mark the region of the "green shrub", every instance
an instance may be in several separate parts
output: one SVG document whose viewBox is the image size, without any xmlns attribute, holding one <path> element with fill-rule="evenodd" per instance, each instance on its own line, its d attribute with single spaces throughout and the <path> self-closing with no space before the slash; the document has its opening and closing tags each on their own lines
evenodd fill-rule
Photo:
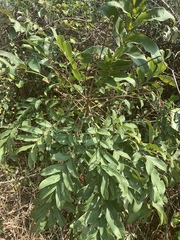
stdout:
<svg viewBox="0 0 180 240">
<path fill-rule="evenodd" d="M 111 49 L 105 40 L 103 44 L 90 47 L 82 51 L 77 51 L 63 35 L 59 35 L 55 28 L 51 28 L 52 34 L 39 31 L 37 35 L 27 33 L 20 48 L 27 54 L 18 56 L 4 51 L 0 51 L 1 61 L 6 70 L 5 74 L 15 86 L 24 91 L 30 86 L 34 85 L 34 91 L 23 95 L 23 99 L 18 101 L 13 107 L 14 116 L 13 121 L 2 127 L 6 129 L 1 133 L 0 150 L 1 162 L 5 162 L 7 157 L 18 163 L 20 154 L 24 152 L 28 153 L 28 165 L 31 169 L 39 166 L 43 169 L 41 174 L 43 179 L 39 186 L 39 191 L 32 214 L 36 224 L 35 230 L 42 231 L 57 224 L 62 228 L 68 224 L 72 230 L 71 234 L 72 238 L 85 239 L 132 239 L 126 225 L 140 219 L 144 221 L 156 210 L 162 225 L 167 221 L 164 207 L 167 203 L 165 192 L 167 187 L 179 181 L 179 175 L 180 138 L 179 134 L 180 122 L 179 106 L 174 107 L 173 98 L 163 102 L 161 98 L 164 86 L 171 85 L 175 86 L 173 78 L 165 74 L 166 66 L 164 59 L 164 53 L 151 38 L 139 32 L 138 28 L 149 21 L 163 21 L 170 19 L 175 23 L 173 16 L 162 8 L 156 8 L 146 11 L 146 1 L 127 1 L 109 1 L 99 9 L 106 17 L 104 21 L 109 23 L 109 30 L 111 25 L 117 48 Z M 10 18 L 11 23 L 15 23 L 13 27 L 17 33 L 27 31 L 19 22 Z M 67 222 L 66 215 L 70 216 Z"/>
</svg>

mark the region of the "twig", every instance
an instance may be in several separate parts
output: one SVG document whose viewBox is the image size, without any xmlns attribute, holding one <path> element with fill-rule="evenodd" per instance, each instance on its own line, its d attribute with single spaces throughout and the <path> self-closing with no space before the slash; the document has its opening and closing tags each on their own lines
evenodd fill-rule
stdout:
<svg viewBox="0 0 180 240">
<path fill-rule="evenodd" d="M 174 70 L 172 68 L 168 67 L 167 68 L 171 70 L 175 83 L 177 90 L 180 96 L 180 89 L 178 85 L 177 81 Z"/>
</svg>

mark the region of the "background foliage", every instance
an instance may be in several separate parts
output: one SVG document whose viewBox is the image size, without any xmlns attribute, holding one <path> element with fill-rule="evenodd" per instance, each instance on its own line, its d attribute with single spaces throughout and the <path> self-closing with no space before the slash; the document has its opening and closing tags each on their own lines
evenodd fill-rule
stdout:
<svg viewBox="0 0 180 240">
<path fill-rule="evenodd" d="M 39 188 L 31 215 L 35 222 L 34 231 L 60 228 L 59 237 L 66 228 L 71 239 L 146 239 L 154 233 L 154 229 L 144 230 L 147 222 L 155 219 L 158 226 L 166 227 L 166 239 L 179 239 L 179 205 L 170 207 L 172 201 L 168 194 L 179 187 L 180 134 L 180 116 L 178 75 L 179 41 L 178 37 L 179 15 L 174 13 L 176 5 L 169 2 L 160 2 L 169 12 L 158 6 L 156 2 L 136 1 L 95 1 L 68 1 L 13 1 L 3 2 L 0 10 L 3 36 L 1 40 L 0 60 L 1 74 L 0 82 L 1 92 L 0 110 L 1 114 L 0 156 L 2 166 L 14 166 L 26 172 L 24 179 L 29 179 L 31 171 L 36 177 L 35 189 Z M 156 233 L 162 233 L 156 229 Z"/>
</svg>

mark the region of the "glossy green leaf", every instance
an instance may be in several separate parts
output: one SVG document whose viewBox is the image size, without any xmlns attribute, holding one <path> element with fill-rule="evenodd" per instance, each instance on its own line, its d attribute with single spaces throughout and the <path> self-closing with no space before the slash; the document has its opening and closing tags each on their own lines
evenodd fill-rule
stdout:
<svg viewBox="0 0 180 240">
<path fill-rule="evenodd" d="M 11 61 L 10 62 L 16 65 L 20 65 L 20 64 L 24 65 L 24 63 L 20 58 L 16 56 L 11 53 L 1 50 L 0 51 L 0 56 L 2 56 L 7 58 Z"/>
<path fill-rule="evenodd" d="M 20 140 L 26 142 L 37 142 L 39 138 L 40 137 L 38 137 L 35 135 L 36 136 L 32 135 L 26 135 L 20 134 L 19 136 L 18 134 L 17 140 Z"/>
<path fill-rule="evenodd" d="M 52 184 L 52 185 L 46 187 L 42 189 L 41 190 L 38 196 L 39 198 L 40 200 L 41 198 L 41 201 L 46 198 L 55 191 L 57 187 L 56 184 Z"/>
<path fill-rule="evenodd" d="M 20 129 L 25 132 L 32 133 L 37 134 L 35 135 L 41 134 L 39 135 L 43 134 L 43 130 L 39 129 L 41 128 L 30 126 L 22 126 Z"/>
<path fill-rule="evenodd" d="M 141 208 L 143 204 L 143 201 L 139 201 L 134 198 L 133 201 L 133 208 L 132 209 L 134 213 L 138 212 Z"/>
<path fill-rule="evenodd" d="M 103 158 L 107 160 L 111 165 L 111 167 L 112 165 L 115 169 L 118 163 L 118 161 L 107 151 L 109 150 L 105 151 L 101 150 L 101 151 Z"/>
<path fill-rule="evenodd" d="M 30 57 L 28 63 L 29 67 L 34 71 L 40 73 L 41 69 L 39 62 L 39 60 L 35 57 Z"/>
<path fill-rule="evenodd" d="M 108 189 L 109 183 L 109 178 L 107 174 L 103 171 L 102 170 L 101 175 L 102 179 L 101 177 L 101 183 L 100 190 L 102 197 L 107 200 L 109 199 L 109 193 Z"/>
<path fill-rule="evenodd" d="M 59 162 L 63 161 L 67 161 L 67 160 L 71 159 L 71 155 L 66 153 L 59 153 L 61 152 L 54 154 L 51 156 L 51 160 L 55 161 L 59 161 Z"/>
<path fill-rule="evenodd" d="M 128 8 L 129 2 L 128 3 L 125 1 L 118 1 L 120 2 L 114 1 L 108 1 L 107 6 L 118 8 L 122 9 L 124 13 L 128 14 L 127 9 L 128 11 L 129 6 Z"/>
<path fill-rule="evenodd" d="M 160 159 L 156 157 L 153 157 L 149 155 L 147 155 L 144 157 L 148 160 L 146 161 L 151 161 L 154 165 L 155 166 L 162 170 L 163 171 L 167 172 L 166 171 L 167 169 L 167 165 Z"/>
<path fill-rule="evenodd" d="M 65 41 L 64 36 L 60 35 L 58 35 L 57 38 L 57 43 L 60 49 L 64 52 L 64 43 Z"/>
<path fill-rule="evenodd" d="M 6 158 L 5 154 L 5 150 L 4 147 L 1 147 L 0 150 L 0 163 L 4 163 Z"/>
<path fill-rule="evenodd" d="M 72 51 L 71 44 L 69 42 L 65 41 L 64 41 L 63 45 L 65 53 L 66 53 L 66 56 L 69 60 L 72 59 Z"/>
<path fill-rule="evenodd" d="M 55 197 L 56 207 L 60 210 L 62 210 L 63 206 L 64 206 L 65 200 L 63 199 L 62 190 L 60 185 L 59 184 L 56 188 Z"/>
<path fill-rule="evenodd" d="M 62 184 L 61 185 L 61 193 L 64 201 L 69 202 L 73 202 L 72 195 L 71 197 L 71 192 L 67 189 L 64 183 Z M 76 189 L 75 187 L 74 190 Z"/>
<path fill-rule="evenodd" d="M 146 120 L 147 126 L 148 124 L 149 132 L 148 136 L 149 138 L 149 143 L 152 143 L 154 139 L 154 130 L 152 125 L 150 121 L 148 120 Z"/>
<path fill-rule="evenodd" d="M 123 42 L 127 32 L 125 27 L 125 23 L 119 16 L 116 21 L 116 19 L 114 19 L 114 29 L 117 35 L 120 35 L 118 36 L 115 38 L 118 46 L 120 47 L 121 45 L 120 43 Z M 117 42 L 118 39 L 119 43 Z M 120 36 L 120 39 L 119 37 Z M 117 55 L 117 52 L 116 53 Z"/>
<path fill-rule="evenodd" d="M 167 206 L 166 189 L 179 182 L 179 122 L 178 97 L 176 93 L 171 92 L 167 94 L 168 84 L 173 85 L 173 79 L 166 75 L 165 70 L 169 68 L 164 61 L 170 57 L 176 60 L 172 49 L 172 54 L 168 56 L 165 51 L 158 49 L 159 38 L 158 30 L 163 30 L 160 23 L 146 25 L 145 32 L 141 26 L 145 22 L 155 20 L 164 20 L 171 16 L 159 8 L 155 10 L 145 10 L 153 5 L 146 4 L 146 0 L 132 0 L 104 1 L 104 3 L 92 4 L 87 1 L 74 3 L 69 1 L 52 5 L 51 1 L 39 1 L 40 10 L 37 5 L 37 17 L 33 10 L 34 20 L 31 13 L 33 5 L 28 1 L 20 6 L 12 0 L 10 6 L 16 19 L 5 13 L 8 17 L 1 19 L 3 33 L 1 49 L 8 49 L 9 53 L 1 50 L 0 59 L 0 133 L 0 160 L 8 164 L 7 172 L 14 174 L 14 167 L 11 169 L 11 158 L 13 166 L 20 166 L 22 171 L 27 159 L 29 167 L 37 173 L 41 172 L 42 181 L 39 187 L 39 192 L 34 203 L 34 221 L 36 225 L 36 230 L 49 232 L 53 229 L 60 231 L 60 236 L 65 227 L 71 227 L 69 238 L 81 240 L 106 240 L 138 238 L 131 229 L 133 221 L 142 223 L 151 220 L 155 209 L 163 219 L 163 206 Z M 168 37 L 176 38 L 177 29 L 165 26 L 168 32 Z M 97 8 L 98 4 L 102 5 L 101 10 L 107 18 L 99 15 Z M 150 33 L 152 40 L 141 33 Z M 26 11 L 22 10 L 26 4 Z M 169 58 L 168 63 L 172 64 Z M 21 164 L 24 158 L 25 163 Z"/>
<path fill-rule="evenodd" d="M 103 159 L 101 155 L 100 154 L 99 149 L 95 150 L 95 151 L 91 157 L 90 155 L 90 159 L 88 163 L 89 169 L 91 171 L 95 168 L 96 168 L 97 165 L 101 162 L 103 162 Z"/>
<path fill-rule="evenodd" d="M 172 110 L 171 111 L 171 127 L 178 132 L 180 132 L 180 108 L 176 108 Z"/>
<path fill-rule="evenodd" d="M 98 134 L 106 136 L 110 136 L 111 135 L 109 131 L 107 130 L 108 129 L 102 128 L 98 130 Z"/>
<path fill-rule="evenodd" d="M 89 212 L 85 215 L 87 215 L 85 219 L 86 224 L 89 224 L 94 222 L 99 216 L 101 212 L 101 209 L 99 208 L 95 209 L 92 209 L 94 210 Z"/>
<path fill-rule="evenodd" d="M 91 196 L 92 198 L 92 195 L 96 187 L 97 181 L 89 182 L 88 180 L 88 185 L 84 186 L 82 189 L 81 194 L 83 194 L 79 197 L 81 198 L 82 195 L 82 200 L 86 200 L 90 198 Z M 93 176 L 90 174 L 90 178 L 88 179 L 92 179 L 91 177 Z"/>
<path fill-rule="evenodd" d="M 39 188 L 40 190 L 48 186 L 56 183 L 60 181 L 61 177 L 61 175 L 59 174 L 55 174 L 53 175 L 49 177 L 48 177 L 41 182 L 39 186 Z"/>
<path fill-rule="evenodd" d="M 119 156 L 124 158 L 127 159 L 131 160 L 131 158 L 127 153 L 120 150 L 116 150 L 116 154 L 119 155 Z"/>
<path fill-rule="evenodd" d="M 83 76 L 81 74 L 77 69 L 73 69 L 72 72 L 75 78 L 79 81 L 83 80 Z M 81 87 L 81 91 L 82 93 L 82 89 Z"/>
<path fill-rule="evenodd" d="M 30 153 L 29 151 L 28 160 L 29 164 L 30 164 L 34 165 L 32 164 L 36 163 L 37 158 L 37 154 L 38 148 L 37 150 L 37 145 L 35 144 L 31 149 Z"/>
<path fill-rule="evenodd" d="M 64 172 L 65 170 L 66 169 L 64 164 L 53 164 L 55 165 L 51 165 L 42 170 L 41 175 L 44 176 L 55 175 L 53 174 Z"/>
<path fill-rule="evenodd" d="M 38 209 L 35 210 L 37 211 L 33 210 L 32 214 L 32 218 L 33 216 L 36 220 L 40 219 L 42 221 L 43 219 L 41 218 L 45 218 L 47 215 L 50 208 L 50 204 L 45 202 L 41 205 L 40 205 Z"/>
<path fill-rule="evenodd" d="M 23 146 L 19 148 L 16 152 L 16 154 L 21 153 L 19 152 L 25 151 L 33 147 L 34 145 L 35 144 L 31 144 L 29 145 Z"/>
<path fill-rule="evenodd" d="M 110 138 L 106 138 L 108 139 L 102 140 L 100 141 L 100 145 L 105 149 L 113 150 L 113 142 Z"/>
<path fill-rule="evenodd" d="M 128 183 L 127 179 L 118 172 L 118 169 L 114 169 L 109 165 L 101 165 L 102 169 L 111 177 L 116 177 L 114 178 L 118 181 L 117 182 L 123 193 L 123 194 L 127 194 L 128 188 L 129 183 Z"/>
<path fill-rule="evenodd" d="M 106 214 L 105 214 L 107 222 L 111 229 L 113 233 L 116 237 L 117 238 L 122 238 L 124 234 L 124 229 L 122 232 L 122 225 L 121 227 L 117 225 L 117 216 L 113 214 L 112 210 L 111 212 L 112 209 L 110 208 L 109 210 L 107 207 L 106 212 Z"/>
<path fill-rule="evenodd" d="M 25 29 L 21 23 L 13 18 L 10 19 L 11 23 L 13 23 L 13 26 L 16 32 L 19 33 L 17 32 L 24 33 L 25 31 Z"/>
<path fill-rule="evenodd" d="M 69 159 L 71 160 L 67 161 L 66 166 L 69 173 L 71 175 L 76 178 L 78 177 L 78 173 L 76 168 L 77 168 L 75 164 L 75 160 L 73 159 Z"/>
<path fill-rule="evenodd" d="M 175 87 L 176 85 L 173 77 L 168 75 L 158 75 L 158 78 L 163 82 L 171 86 Z"/>
<path fill-rule="evenodd" d="M 127 50 L 123 53 L 126 55 L 128 55 L 137 66 L 138 67 L 140 68 L 142 72 L 147 72 L 148 70 L 149 69 L 147 60 L 144 54 L 140 49 L 140 48 L 137 47 L 132 45 L 133 44 L 129 44 L 127 47 Z"/>
<path fill-rule="evenodd" d="M 0 135 L 1 140 L 4 138 L 9 136 L 11 134 L 12 130 L 11 128 L 9 129 L 8 129 L 2 132 Z M 7 139 L 8 138 L 6 138 L 6 139 Z M 1 145 L 0 144 L 0 146 L 1 146 Z"/>
<path fill-rule="evenodd" d="M 112 16 L 114 16 L 115 21 L 114 19 L 115 22 L 119 16 L 119 13 L 116 7 L 117 6 L 104 5 L 102 7 L 101 5 L 100 11 L 102 14 L 109 18 Z"/>
<path fill-rule="evenodd" d="M 152 60 L 156 62 L 160 62 L 162 59 L 161 54 L 157 45 L 157 44 L 148 37 L 146 35 L 139 33 L 133 33 L 129 35 L 126 40 L 131 43 L 133 42 L 139 44 L 141 44 L 144 49 L 151 54 L 151 56 Z"/>
<path fill-rule="evenodd" d="M 158 202 L 154 203 L 153 201 L 152 205 L 157 211 L 158 214 L 160 219 L 160 224 L 163 225 L 161 224 L 166 223 L 166 218 L 167 220 L 166 215 L 164 211 L 163 206 Z"/>
<path fill-rule="evenodd" d="M 130 77 L 126 76 L 124 77 L 116 77 L 113 79 L 117 82 L 124 83 L 128 83 L 132 85 L 134 88 L 136 86 L 136 82 L 135 79 L 134 79 Z"/>
<path fill-rule="evenodd" d="M 175 24 L 175 19 L 173 15 L 169 12 L 163 8 L 159 7 L 158 8 L 154 8 L 146 11 L 146 12 L 141 13 L 133 23 L 133 27 L 137 27 L 138 25 L 143 23 L 147 21 L 155 21 L 153 20 L 161 21 L 165 21 L 169 19 L 171 19 Z"/>
<path fill-rule="evenodd" d="M 68 172 L 64 173 L 63 171 L 62 173 L 62 179 L 64 184 L 67 189 L 68 190 L 72 192 L 73 192 L 74 187 L 73 184 L 71 177 L 70 177 Z"/>
<path fill-rule="evenodd" d="M 48 121 L 44 119 L 42 120 L 36 120 L 36 122 L 37 124 L 46 128 L 52 128 L 52 124 Z M 35 105 L 37 102 L 36 100 Z"/>
<path fill-rule="evenodd" d="M 154 165 L 152 161 L 149 161 L 147 158 L 146 165 L 146 170 L 149 176 L 150 175 L 151 175 L 154 168 Z"/>
<path fill-rule="evenodd" d="M 87 132 L 90 134 L 96 134 L 97 133 L 97 129 L 92 127 L 91 127 L 87 129 Z"/>
<path fill-rule="evenodd" d="M 158 193 L 160 196 L 163 196 L 165 192 L 165 183 L 163 181 L 162 179 L 161 181 L 158 171 L 155 169 L 154 168 L 151 174 L 151 179 L 153 186 L 156 186 Z M 158 196 L 157 200 L 158 202 L 158 198 L 159 198 Z M 160 202 L 160 199 L 159 200 Z"/>
</svg>

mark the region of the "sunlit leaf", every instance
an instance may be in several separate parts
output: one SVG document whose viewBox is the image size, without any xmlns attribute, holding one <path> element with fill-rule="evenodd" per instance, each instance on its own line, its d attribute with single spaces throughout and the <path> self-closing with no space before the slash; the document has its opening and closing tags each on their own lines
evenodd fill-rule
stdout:
<svg viewBox="0 0 180 240">
<path fill-rule="evenodd" d="M 146 161 L 151 161 L 154 165 L 155 166 L 164 171 L 168 170 L 167 169 L 167 165 L 160 159 L 159 158 L 148 155 L 147 155 L 144 157 L 148 160 Z"/>
<path fill-rule="evenodd" d="M 53 175 L 49 177 L 48 177 L 41 182 L 39 186 L 39 189 L 42 189 L 48 186 L 56 183 L 60 181 L 61 177 L 61 175 L 59 174 L 55 174 Z"/>
<path fill-rule="evenodd" d="M 163 82 L 170 85 L 171 86 L 175 87 L 176 85 L 173 77 L 168 75 L 158 75 L 158 78 Z"/>
<path fill-rule="evenodd" d="M 166 223 L 166 218 L 167 220 L 166 215 L 164 211 L 163 206 L 159 203 L 161 202 L 155 202 L 157 203 L 153 202 L 152 205 L 157 211 L 158 214 L 160 219 L 160 224 L 163 225 L 161 224 Z"/>
<path fill-rule="evenodd" d="M 6 158 L 5 154 L 5 150 L 4 147 L 0 147 L 0 163 L 4 163 Z"/>
<path fill-rule="evenodd" d="M 132 45 L 133 44 L 129 44 L 127 47 L 127 49 L 124 53 L 124 54 L 129 56 L 132 60 L 142 71 L 143 72 L 147 72 L 148 70 L 149 69 L 147 60 L 144 54 L 140 49 L 140 48 L 137 47 Z"/>
<path fill-rule="evenodd" d="M 109 199 L 109 188 L 108 190 L 109 184 L 109 178 L 106 172 L 104 172 L 101 168 L 100 172 L 101 178 L 101 182 L 100 191 L 103 198 L 107 200 Z"/>
<path fill-rule="evenodd" d="M 35 57 L 30 57 L 28 63 L 29 67 L 34 71 L 39 73 L 41 69 L 39 62 L 39 60 Z"/>
<path fill-rule="evenodd" d="M 148 37 L 146 35 L 139 33 L 134 33 L 130 34 L 127 38 L 127 41 L 132 43 L 133 42 L 139 44 L 141 44 L 144 49 L 151 54 L 151 56 L 152 60 L 157 62 L 161 61 L 162 57 L 161 58 L 161 54 L 157 45 L 157 44 Z"/>
<path fill-rule="evenodd" d="M 33 144 L 29 145 L 28 145 L 20 147 L 16 152 L 17 155 L 19 152 L 25 151 L 33 147 L 35 145 Z"/>
<path fill-rule="evenodd" d="M 175 19 L 173 15 L 164 8 L 158 7 L 159 8 L 154 8 L 146 11 L 146 12 L 141 13 L 133 23 L 133 27 L 135 27 L 144 22 L 149 21 L 155 21 L 153 20 L 161 21 L 165 21 L 169 19 L 171 19 L 175 24 Z"/>
<path fill-rule="evenodd" d="M 70 177 L 68 172 L 64 173 L 63 171 L 62 175 L 62 179 L 66 188 L 70 191 L 73 191 L 74 188 L 73 183 L 71 177 Z"/>
<path fill-rule="evenodd" d="M 41 175 L 44 176 L 55 175 L 53 174 L 59 173 L 65 170 L 65 168 L 64 164 L 53 164 L 55 165 L 51 165 L 42 170 Z"/>
<path fill-rule="evenodd" d="M 120 222 L 118 227 L 117 222 L 119 221 L 116 221 L 117 217 L 116 214 L 112 214 L 115 212 L 112 211 L 113 205 L 109 210 L 107 207 L 106 212 L 106 218 L 107 222 L 112 230 L 113 234 L 118 238 L 122 238 L 124 234 L 124 230 L 122 226 L 122 223 L 120 227 Z"/>
<path fill-rule="evenodd" d="M 147 126 L 148 124 L 149 132 L 149 143 L 152 143 L 154 138 L 154 132 L 153 127 L 150 121 L 148 120 L 146 120 Z"/>
<path fill-rule="evenodd" d="M 54 154 L 53 154 L 51 158 L 53 161 L 57 161 L 61 162 L 62 161 L 66 161 L 70 159 L 71 158 L 70 154 L 64 153 L 59 153 L 61 152 Z"/>
</svg>

